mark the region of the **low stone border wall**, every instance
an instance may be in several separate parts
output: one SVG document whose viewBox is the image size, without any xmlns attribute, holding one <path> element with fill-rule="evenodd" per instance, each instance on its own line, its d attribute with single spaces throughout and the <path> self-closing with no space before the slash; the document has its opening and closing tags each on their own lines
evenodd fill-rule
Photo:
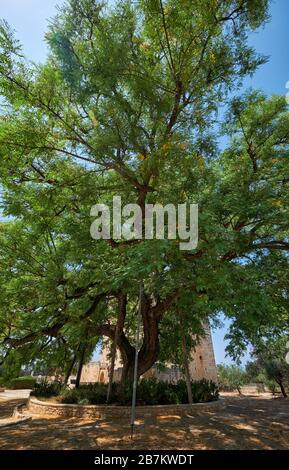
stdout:
<svg viewBox="0 0 289 470">
<path fill-rule="evenodd" d="M 22 416 L 24 417 L 14 418 L 9 418 L 1 420 L 0 421 L 0 428 L 13 427 L 17 425 L 25 423 L 32 420 L 32 417 L 30 416 Z"/>
<path fill-rule="evenodd" d="M 0 428 L 4 428 L 18 425 L 19 424 L 25 423 L 32 420 L 32 418 L 33 417 L 22 414 L 22 409 L 26 404 L 26 402 L 15 407 L 12 416 L 8 418 L 2 419 L 0 419 Z"/>
<path fill-rule="evenodd" d="M 122 418 L 129 418 L 131 413 L 131 408 L 126 406 L 107 405 L 79 405 L 61 404 L 41 401 L 31 396 L 29 400 L 27 407 L 30 414 L 43 415 L 67 418 L 76 417 L 85 419 L 88 418 L 104 420 L 108 420 Z M 177 418 L 188 415 L 198 415 L 207 412 L 215 412 L 224 408 L 225 404 L 223 399 L 212 402 L 205 403 L 174 405 L 136 406 L 136 419 L 150 420 L 173 417 Z"/>
</svg>

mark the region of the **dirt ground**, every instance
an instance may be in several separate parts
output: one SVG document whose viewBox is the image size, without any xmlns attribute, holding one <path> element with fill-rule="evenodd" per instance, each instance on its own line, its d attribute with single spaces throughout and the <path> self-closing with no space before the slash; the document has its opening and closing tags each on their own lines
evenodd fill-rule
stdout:
<svg viewBox="0 0 289 470">
<path fill-rule="evenodd" d="M 66 419 L 45 418 L 34 416 L 32 421 L 14 427 L 1 429 L 0 438 L 0 450 L 45 449 L 61 450 L 84 449 L 102 450 L 107 449 L 144 449 L 155 450 L 174 449 L 183 450 L 256 449 L 289 449 L 289 399 L 273 398 L 264 395 L 257 397 L 247 397 L 227 396 L 225 409 L 215 412 L 206 412 L 200 416 L 172 417 L 165 417 L 156 424 L 147 422 L 138 422 L 134 441 L 130 441 L 130 430 L 128 421 L 118 419 L 113 422 L 103 421 L 87 421 L 74 418 Z M 0 400 L 0 419 L 8 417 L 12 412 L 13 408 L 24 400 Z"/>
</svg>

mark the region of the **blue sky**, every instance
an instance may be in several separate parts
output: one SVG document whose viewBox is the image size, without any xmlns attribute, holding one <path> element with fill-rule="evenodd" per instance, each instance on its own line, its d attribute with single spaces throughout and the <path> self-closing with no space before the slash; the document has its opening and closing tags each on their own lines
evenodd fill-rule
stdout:
<svg viewBox="0 0 289 470">
<path fill-rule="evenodd" d="M 249 40 L 251 45 L 255 47 L 257 51 L 270 57 L 268 63 L 262 66 L 253 77 L 245 80 L 244 88 L 251 87 L 261 89 L 267 94 L 284 94 L 289 91 L 284 87 L 289 78 L 289 64 L 287 47 L 289 46 L 289 0 L 276 0 L 271 3 L 271 20 L 260 32 L 251 34 Z M 47 51 L 44 39 L 44 35 L 47 28 L 47 20 L 55 14 L 57 4 L 61 4 L 62 0 L 0 0 L 0 17 L 6 19 L 17 32 L 18 37 L 23 45 L 26 55 L 33 61 L 40 62 L 44 60 Z M 224 328 L 220 328 L 213 332 L 213 341 L 217 363 L 224 362 L 230 362 L 228 358 L 225 358 L 225 345 L 224 336 L 228 327 L 228 322 L 224 321 Z M 247 354 L 244 361 L 250 357 Z"/>
</svg>

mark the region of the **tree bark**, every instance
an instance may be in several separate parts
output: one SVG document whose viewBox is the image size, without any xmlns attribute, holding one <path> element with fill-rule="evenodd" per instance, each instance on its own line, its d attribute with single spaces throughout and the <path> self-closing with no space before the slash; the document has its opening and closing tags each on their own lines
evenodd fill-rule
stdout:
<svg viewBox="0 0 289 470">
<path fill-rule="evenodd" d="M 76 354 L 74 354 L 73 358 L 66 373 L 66 375 L 64 381 L 64 385 L 68 385 L 68 381 L 71 374 L 76 361 Z"/>
<path fill-rule="evenodd" d="M 75 384 L 75 388 L 79 388 L 80 384 L 81 376 L 84 363 L 85 353 L 86 349 L 85 346 L 82 346 L 81 349 L 79 362 L 78 367 L 76 380 Z"/>
<path fill-rule="evenodd" d="M 278 382 L 279 387 L 280 385 L 281 392 L 284 398 L 287 398 L 287 394 L 283 384 L 282 382 Z"/>
<path fill-rule="evenodd" d="M 159 319 L 154 314 L 150 306 L 149 300 L 144 293 L 142 301 L 142 307 L 141 311 L 143 324 L 143 341 L 142 346 L 139 353 L 139 358 L 138 377 L 139 377 L 149 370 L 155 363 L 158 357 L 160 347 L 159 342 L 159 327 L 158 329 Z"/>
<path fill-rule="evenodd" d="M 115 330 L 115 337 L 112 343 L 111 360 L 109 374 L 109 379 L 107 391 L 107 396 L 106 400 L 107 404 L 109 403 L 113 381 L 113 380 L 117 350 L 117 345 L 119 342 L 120 332 L 122 331 L 124 324 L 126 314 L 127 296 L 121 293 L 118 300 L 118 315 L 117 322 Z"/>
<path fill-rule="evenodd" d="M 177 308 L 178 315 L 180 319 L 181 332 L 182 338 L 182 352 L 183 364 L 183 368 L 186 384 L 188 400 L 188 403 L 191 404 L 193 403 L 192 391 L 191 382 L 191 378 L 189 366 L 189 354 L 187 346 L 187 339 L 185 330 L 184 317 L 184 312 Z"/>
<path fill-rule="evenodd" d="M 147 299 L 144 295 L 142 310 L 143 330 L 143 341 L 139 352 L 138 361 L 138 378 L 150 369 L 155 363 L 158 357 L 159 351 L 159 340 L 158 319 L 156 319 L 151 310 Z M 121 379 L 121 383 L 123 386 L 125 382 L 132 382 L 133 380 L 135 353 L 135 348 L 131 346 L 128 348 L 120 348 L 122 357 L 123 367 Z"/>
<path fill-rule="evenodd" d="M 113 380 L 115 365 L 116 354 L 117 352 L 116 341 L 113 341 L 112 343 L 111 354 L 111 358 L 109 372 L 109 378 L 107 390 L 106 403 L 108 404 L 109 402 L 112 388 Z"/>
<path fill-rule="evenodd" d="M 189 355 L 187 349 L 187 343 L 185 334 L 183 334 L 182 337 L 182 344 L 183 362 L 183 366 L 186 384 L 188 397 L 188 403 L 191 404 L 193 403 L 192 390 L 191 383 L 191 379 L 189 367 L 189 362 L 188 357 Z"/>
</svg>

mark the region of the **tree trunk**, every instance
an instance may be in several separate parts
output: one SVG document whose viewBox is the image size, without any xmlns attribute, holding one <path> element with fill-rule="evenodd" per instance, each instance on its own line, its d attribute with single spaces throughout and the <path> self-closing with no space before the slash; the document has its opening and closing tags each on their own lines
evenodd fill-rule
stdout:
<svg viewBox="0 0 289 470">
<path fill-rule="evenodd" d="M 142 375 L 154 365 L 157 359 L 159 351 L 159 336 L 158 325 L 160 318 L 160 311 L 156 316 L 154 308 L 156 307 L 151 308 L 149 300 L 144 294 L 142 301 L 143 303 L 141 313 L 142 313 L 143 331 L 143 340 L 138 359 L 138 378 Z M 118 388 L 119 395 L 121 395 L 125 382 L 132 382 L 133 380 L 135 353 L 135 348 L 133 347 L 123 331 L 125 315 L 125 310 L 126 302 L 123 302 L 122 324 L 118 335 L 117 336 L 116 345 L 120 352 L 123 366 L 121 378 Z M 109 325 L 104 325 L 99 328 L 96 328 L 97 333 L 108 337 L 111 341 L 115 341 L 115 328 L 113 328 Z"/>
<path fill-rule="evenodd" d="M 122 403 L 124 400 L 124 392 L 125 386 L 127 382 L 133 382 L 133 378 L 135 350 L 132 346 L 129 353 L 128 354 L 127 350 L 125 354 L 123 349 L 119 350 L 121 351 L 122 363 L 122 369 L 120 382 L 118 383 L 117 392 L 118 398 Z"/>
<path fill-rule="evenodd" d="M 191 404 L 193 403 L 192 390 L 191 383 L 191 379 L 189 367 L 189 355 L 187 350 L 187 346 L 186 337 L 184 333 L 182 336 L 182 344 L 183 362 L 183 366 L 186 384 L 188 397 L 188 403 Z"/>
<path fill-rule="evenodd" d="M 66 375 L 64 381 L 64 385 L 68 385 L 68 381 L 71 374 L 76 361 L 76 354 L 74 354 L 73 358 L 66 373 Z"/>
<path fill-rule="evenodd" d="M 77 375 L 75 384 L 75 388 L 79 388 L 80 384 L 81 376 L 84 363 L 85 353 L 86 349 L 85 346 L 82 346 L 81 349 L 80 357 L 77 371 Z"/>
<path fill-rule="evenodd" d="M 184 313 L 180 310 L 177 307 L 178 314 L 180 319 L 180 323 L 182 336 L 182 347 L 183 367 L 186 384 L 188 399 L 188 403 L 191 404 L 193 403 L 191 380 L 189 365 L 189 355 L 187 347 L 187 340 L 185 331 L 184 318 Z"/>
<path fill-rule="evenodd" d="M 282 394 L 284 398 L 287 398 L 287 394 L 283 384 L 284 383 L 280 382 L 278 384 L 280 387 Z"/>
<path fill-rule="evenodd" d="M 113 380 L 115 365 L 116 356 L 117 352 L 116 343 L 115 340 L 112 344 L 111 354 L 111 358 L 109 372 L 109 379 L 108 383 L 107 392 L 106 403 L 108 404 L 109 402 L 112 388 Z"/>
<path fill-rule="evenodd" d="M 138 361 L 138 378 L 150 369 L 155 363 L 157 359 L 159 351 L 159 340 L 158 321 L 151 314 L 150 309 L 145 309 L 142 311 L 143 325 L 143 341 L 139 352 Z M 129 353 L 122 356 L 123 367 L 121 381 L 122 383 L 127 382 L 132 382 L 133 380 L 135 353 L 135 348 L 131 347 Z"/>
<path fill-rule="evenodd" d="M 149 300 L 145 294 L 143 294 L 142 299 L 142 306 L 141 310 L 143 325 L 143 341 L 142 346 L 139 353 L 139 357 L 138 378 L 142 375 L 152 367 L 155 363 L 158 357 L 159 351 L 159 331 L 158 327 L 159 321 L 154 314 L 150 306 Z"/>
<path fill-rule="evenodd" d="M 108 405 L 111 393 L 113 380 L 117 350 L 117 345 L 119 342 L 120 334 L 123 327 L 126 313 L 126 309 L 127 299 L 126 295 L 119 295 L 119 301 L 118 306 L 119 308 L 118 313 L 118 317 L 116 326 L 115 331 L 115 337 L 112 343 L 111 360 L 109 374 L 109 379 L 107 391 L 107 396 L 106 401 Z"/>
</svg>

